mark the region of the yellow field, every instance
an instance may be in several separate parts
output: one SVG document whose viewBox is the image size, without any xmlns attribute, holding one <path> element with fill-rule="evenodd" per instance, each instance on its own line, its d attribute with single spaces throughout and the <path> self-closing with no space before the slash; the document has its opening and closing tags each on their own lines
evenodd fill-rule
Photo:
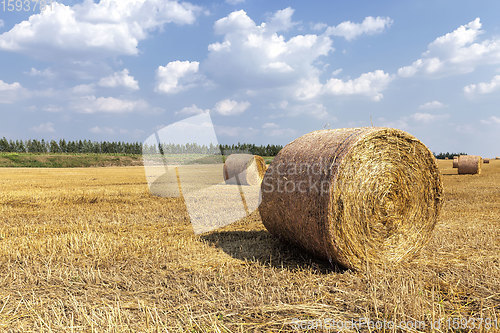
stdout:
<svg viewBox="0 0 500 333">
<path fill-rule="evenodd" d="M 495 331 L 494 325 L 500 324 L 500 160 L 483 165 L 483 174 L 459 176 L 450 161 L 439 161 L 445 188 L 445 202 L 441 216 L 432 238 L 419 257 L 406 267 L 390 267 L 359 272 L 334 270 L 297 249 L 283 244 L 269 235 L 263 226 L 257 213 L 235 224 L 208 234 L 195 236 L 182 200 L 153 197 L 148 192 L 143 168 L 138 167 L 67 169 L 0 169 L 0 330 L 27 331 L 95 331 L 100 332 L 155 331 L 292 331 L 297 319 L 304 320 L 301 327 L 321 325 L 319 331 L 325 331 L 325 323 L 352 321 L 356 323 L 362 318 L 402 324 L 417 321 L 426 322 L 417 331 L 431 331 L 430 323 L 441 320 L 440 331 L 448 331 L 467 318 L 466 328 L 482 325 L 481 330 Z M 415 331 L 404 328 L 389 331 Z"/>
</svg>

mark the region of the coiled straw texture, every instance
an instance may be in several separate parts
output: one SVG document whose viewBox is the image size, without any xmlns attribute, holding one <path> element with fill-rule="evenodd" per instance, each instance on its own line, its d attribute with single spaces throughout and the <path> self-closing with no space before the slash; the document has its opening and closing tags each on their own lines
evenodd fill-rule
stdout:
<svg viewBox="0 0 500 333">
<path fill-rule="evenodd" d="M 391 264 L 409 261 L 428 240 L 436 223 L 442 203 L 442 185 L 439 171 L 433 155 L 423 143 L 407 133 L 396 129 L 371 127 L 316 131 L 300 137 L 283 148 L 271 164 L 261 185 L 262 202 L 259 208 L 263 223 L 272 234 L 298 245 L 316 255 L 353 269 L 363 269 L 368 264 Z"/>
</svg>

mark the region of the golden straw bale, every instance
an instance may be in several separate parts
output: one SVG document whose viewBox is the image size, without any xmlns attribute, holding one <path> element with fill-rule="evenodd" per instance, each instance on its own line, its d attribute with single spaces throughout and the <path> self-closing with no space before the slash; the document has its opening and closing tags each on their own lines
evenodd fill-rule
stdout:
<svg viewBox="0 0 500 333">
<path fill-rule="evenodd" d="M 458 156 L 454 156 L 453 161 L 453 168 L 458 168 Z"/>
<path fill-rule="evenodd" d="M 264 159 L 260 156 L 248 154 L 232 154 L 227 157 L 223 167 L 223 173 L 226 184 L 255 185 L 260 185 L 264 176 L 266 169 L 266 165 Z"/>
<path fill-rule="evenodd" d="M 283 148 L 271 164 L 261 185 L 262 201 L 259 210 L 265 227 L 273 234 L 297 245 L 320 257 L 334 261 L 348 268 L 363 269 L 367 263 L 382 264 L 392 264 L 409 261 L 428 240 L 435 225 L 442 205 L 442 183 L 437 164 L 431 151 L 416 138 L 400 130 L 389 128 L 367 127 L 316 131 L 300 137 Z"/>
<path fill-rule="evenodd" d="M 483 161 L 484 164 L 489 164 L 490 163 L 490 159 L 488 158 L 484 158 Z"/>
<path fill-rule="evenodd" d="M 480 156 L 470 155 L 461 155 L 460 157 L 459 155 L 458 166 L 458 174 L 481 174 L 482 159 Z"/>
</svg>

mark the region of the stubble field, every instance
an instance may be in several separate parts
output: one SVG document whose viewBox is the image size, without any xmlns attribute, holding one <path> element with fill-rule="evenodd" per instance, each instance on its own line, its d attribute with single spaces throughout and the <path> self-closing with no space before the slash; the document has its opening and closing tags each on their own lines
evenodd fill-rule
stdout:
<svg viewBox="0 0 500 333">
<path fill-rule="evenodd" d="M 373 323 L 396 323 L 384 331 L 450 331 L 462 327 L 464 331 L 497 331 L 500 319 L 500 160 L 483 166 L 483 175 L 458 176 L 450 161 L 439 161 L 445 189 L 445 203 L 433 236 L 415 260 L 403 267 L 369 268 L 363 273 L 333 267 L 275 239 L 265 230 L 257 213 L 225 228 L 206 234 L 194 235 L 183 200 L 149 195 L 143 167 L 125 167 L 66 169 L 0 169 L 0 330 L 52 332 L 155 332 L 159 331 L 200 332 L 292 331 L 296 328 L 325 331 L 334 323 L 342 324 L 346 331 L 369 330 L 366 326 L 355 326 L 363 318 L 369 318 Z"/>
</svg>

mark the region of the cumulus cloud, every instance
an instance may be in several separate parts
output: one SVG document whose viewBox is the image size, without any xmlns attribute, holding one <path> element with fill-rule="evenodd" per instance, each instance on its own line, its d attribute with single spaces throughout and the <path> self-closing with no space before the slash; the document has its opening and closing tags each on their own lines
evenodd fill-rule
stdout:
<svg viewBox="0 0 500 333">
<path fill-rule="evenodd" d="M 55 74 L 54 73 L 50 68 L 47 68 L 43 70 L 39 70 L 33 67 L 32 67 L 29 72 L 26 72 L 27 75 L 37 77 L 35 76 L 50 78 L 54 77 Z"/>
<path fill-rule="evenodd" d="M 328 35 L 338 36 L 343 37 L 348 41 L 353 40 L 358 37 L 364 34 L 369 35 L 379 34 L 383 32 L 392 25 L 393 21 L 390 17 L 376 17 L 368 16 L 360 23 L 355 23 L 350 21 L 346 21 L 341 23 L 336 26 L 327 28 L 326 33 Z"/>
<path fill-rule="evenodd" d="M 202 114 L 203 113 L 211 111 L 208 109 L 202 109 L 197 106 L 198 105 L 193 104 L 190 106 L 184 107 L 184 108 L 176 112 L 176 114 L 181 115 L 186 115 L 186 116 Z"/>
<path fill-rule="evenodd" d="M 254 90 L 264 90 L 270 87 L 274 88 L 298 85 L 300 80 L 310 79 L 319 75 L 319 71 L 313 64 L 319 57 L 324 56 L 333 51 L 331 39 L 327 36 L 311 34 L 301 35 L 294 35 L 287 39 L 281 32 L 288 30 L 296 24 L 292 21 L 293 9 L 286 8 L 276 12 L 265 22 L 258 25 L 243 10 L 235 11 L 215 22 L 214 27 L 215 33 L 222 36 L 222 40 L 209 45 L 208 49 L 209 53 L 203 67 L 207 76 L 215 82 L 223 85 Z"/>
<path fill-rule="evenodd" d="M 46 112 L 55 113 L 63 111 L 63 108 L 61 106 L 53 105 L 47 105 L 42 108 L 42 110 Z"/>
<path fill-rule="evenodd" d="M 332 78 L 328 80 L 325 86 L 326 92 L 335 95 L 364 95 L 369 97 L 376 101 L 380 101 L 383 97 L 382 92 L 393 79 L 390 75 L 381 70 L 377 70 L 375 71 L 361 74 L 358 78 L 345 81 L 337 78 Z"/>
<path fill-rule="evenodd" d="M 272 129 L 267 132 L 266 132 L 269 136 L 280 137 L 295 137 L 297 133 L 298 132 L 294 129 L 288 128 L 274 128 L 276 129 Z"/>
<path fill-rule="evenodd" d="M 20 95 L 23 90 L 23 88 L 19 82 L 10 83 L 10 84 L 0 80 L 0 104 L 8 104 L 12 103 L 19 98 Z"/>
<path fill-rule="evenodd" d="M 264 129 L 272 129 L 279 128 L 279 125 L 275 124 L 277 123 L 271 122 L 267 122 L 262 125 L 263 130 Z"/>
<path fill-rule="evenodd" d="M 471 84 L 464 87 L 464 90 L 465 94 L 469 95 L 484 94 L 489 94 L 494 92 L 500 90 L 500 75 L 495 75 L 490 82 L 483 82 L 476 84 Z"/>
<path fill-rule="evenodd" d="M 146 38 L 150 32 L 160 29 L 167 23 L 184 24 L 193 24 L 201 9 L 189 3 L 168 0 L 164 1 L 150 0 L 137 1 L 133 0 L 108 0 L 96 3 L 92 1 L 85 1 L 80 4 L 69 6 L 56 2 L 49 8 L 37 14 L 31 15 L 27 20 L 15 25 L 11 30 L 0 35 L 0 50 L 11 51 L 58 61 L 64 60 L 68 56 L 72 58 L 87 58 L 92 55 L 101 57 L 123 55 L 133 55 L 138 54 L 138 43 Z"/>
<path fill-rule="evenodd" d="M 240 102 L 235 101 L 230 99 L 225 99 L 216 103 L 215 107 L 214 105 L 214 110 L 218 113 L 225 116 L 237 115 L 242 113 L 247 110 L 250 106 L 250 103 L 246 101 Z"/>
<path fill-rule="evenodd" d="M 72 94 L 83 95 L 89 95 L 94 93 L 95 89 L 95 85 L 93 84 L 81 84 L 71 88 L 70 90 Z"/>
<path fill-rule="evenodd" d="M 431 122 L 445 119 L 449 118 L 449 114 L 445 114 L 437 115 L 439 114 L 421 113 L 415 113 L 410 117 L 414 120 L 418 122 L 428 123 Z"/>
<path fill-rule="evenodd" d="M 34 132 L 41 133 L 54 133 L 55 131 L 54 124 L 51 122 L 45 122 L 31 128 Z"/>
<path fill-rule="evenodd" d="M 14 91 L 18 90 L 22 88 L 19 82 L 15 82 L 11 84 L 5 82 L 1 80 L 0 81 L 0 92 L 9 91 Z"/>
<path fill-rule="evenodd" d="M 480 35 L 484 32 L 481 28 L 480 18 L 476 18 L 475 20 L 461 26 L 452 32 L 439 37 L 429 44 L 427 50 L 420 59 L 415 60 L 411 65 L 402 67 L 398 69 L 398 74 L 402 77 L 411 77 L 416 75 L 431 76 L 441 76 L 468 73 L 474 71 L 477 66 L 490 64 L 496 64 L 500 63 L 500 39 L 495 38 L 478 41 Z"/>
<path fill-rule="evenodd" d="M 481 120 L 481 123 L 488 125 L 494 124 L 496 125 L 500 125 L 500 117 L 495 116 L 491 116 L 487 119 L 485 119 Z"/>
<path fill-rule="evenodd" d="M 115 132 L 115 130 L 114 129 L 109 127 L 104 127 L 96 126 L 89 129 L 90 132 L 96 134 L 114 134 Z"/>
<path fill-rule="evenodd" d="M 428 102 L 421 105 L 417 108 L 424 110 L 437 109 L 441 109 L 446 107 L 448 106 L 444 104 L 439 101 L 435 100 L 434 101 Z"/>
<path fill-rule="evenodd" d="M 131 100 L 121 99 L 113 97 L 106 97 L 84 96 L 73 103 L 73 109 L 83 113 L 89 113 L 87 114 L 98 113 L 127 113 L 136 111 L 140 111 L 146 109 L 148 105 L 145 101 L 141 100 Z"/>
<path fill-rule="evenodd" d="M 98 83 L 99 86 L 112 88 L 117 87 L 123 87 L 132 90 L 139 90 L 139 86 L 138 81 L 135 80 L 133 76 L 129 75 L 128 69 L 123 69 L 122 71 L 116 72 L 109 76 L 102 78 Z"/>
<path fill-rule="evenodd" d="M 156 91 L 167 94 L 174 94 L 194 86 L 196 81 L 201 78 L 197 75 L 199 68 L 199 62 L 193 61 L 194 62 L 186 61 L 174 61 L 169 63 L 165 66 L 159 66 L 156 73 L 157 79 Z"/>
</svg>

